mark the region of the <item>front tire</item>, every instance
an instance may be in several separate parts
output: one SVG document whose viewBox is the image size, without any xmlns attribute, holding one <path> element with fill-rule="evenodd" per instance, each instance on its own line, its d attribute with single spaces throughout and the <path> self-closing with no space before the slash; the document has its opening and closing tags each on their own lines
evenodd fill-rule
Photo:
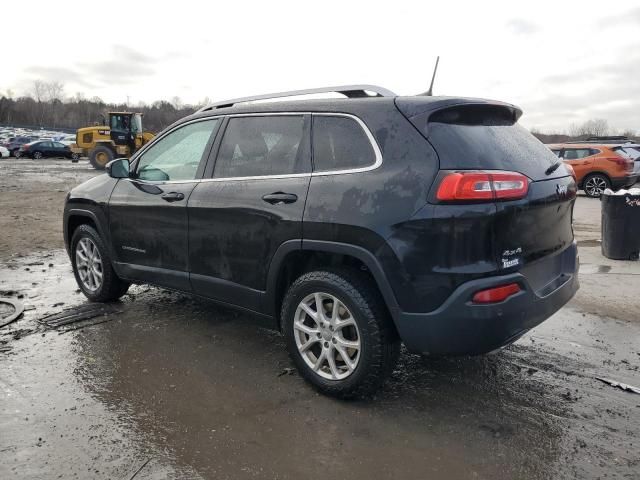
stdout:
<svg viewBox="0 0 640 480">
<path fill-rule="evenodd" d="M 114 159 L 114 155 L 113 151 L 109 148 L 105 146 L 98 146 L 92 150 L 89 156 L 90 162 L 96 170 L 103 170 L 110 161 Z"/>
<path fill-rule="evenodd" d="M 604 190 L 611 187 L 611 183 L 608 177 L 602 174 L 591 174 L 584 179 L 584 190 L 587 196 L 593 198 L 599 198 L 603 194 Z"/>
<path fill-rule="evenodd" d="M 78 285 L 83 293 L 90 301 L 99 302 L 106 302 L 116 300 L 126 293 L 131 283 L 121 280 L 113 270 L 109 252 L 96 230 L 91 226 L 83 224 L 76 229 L 72 237 L 71 246 L 71 258 L 74 274 Z"/>
<path fill-rule="evenodd" d="M 13 154 L 16 159 L 19 159 L 21 156 L 22 155 L 20 151 L 19 150 L 15 150 Z"/>
<path fill-rule="evenodd" d="M 293 361 L 303 378 L 322 393 L 342 398 L 367 397 L 376 392 L 393 369 L 399 355 L 400 343 L 389 315 L 372 280 L 363 273 L 353 270 L 315 271 L 304 274 L 291 285 L 283 301 L 281 317 L 288 350 Z"/>
</svg>

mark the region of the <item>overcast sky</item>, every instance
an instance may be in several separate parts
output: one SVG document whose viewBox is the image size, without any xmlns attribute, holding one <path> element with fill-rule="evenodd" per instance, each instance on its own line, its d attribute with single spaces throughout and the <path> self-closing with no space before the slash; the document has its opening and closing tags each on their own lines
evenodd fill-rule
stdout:
<svg viewBox="0 0 640 480">
<path fill-rule="evenodd" d="M 3 18 L 1 29 L 4 62 L 0 70 L 0 93 L 10 88 L 16 96 L 29 92 L 35 79 L 63 81 L 67 97 L 79 92 L 111 102 L 146 102 L 178 96 L 187 104 L 207 98 L 218 100 L 255 94 L 339 84 L 368 83 L 381 85 L 405 96 L 427 90 L 436 54 L 442 56 L 434 90 L 436 94 L 487 97 L 516 103 L 524 109 L 522 124 L 548 131 L 593 118 L 605 118 L 613 128 L 640 130 L 640 1 L 594 1 L 480 2 L 387 0 L 383 2 L 329 1 L 316 2 L 240 1 L 213 2 L 184 0 L 168 2 L 127 1 L 83 2 L 59 1 L 5 1 L 0 8 Z"/>
</svg>

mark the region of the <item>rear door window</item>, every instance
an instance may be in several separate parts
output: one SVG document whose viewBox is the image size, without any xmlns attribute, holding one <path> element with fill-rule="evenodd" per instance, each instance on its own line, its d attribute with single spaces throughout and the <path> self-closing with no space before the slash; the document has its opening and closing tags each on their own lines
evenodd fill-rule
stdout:
<svg viewBox="0 0 640 480">
<path fill-rule="evenodd" d="M 371 142 L 360 124 L 353 118 L 337 116 L 313 115 L 312 136 L 314 171 L 330 171 L 362 168 L 374 165 L 376 160 L 376 155 Z"/>
<path fill-rule="evenodd" d="M 305 128 L 303 115 L 271 115 L 269 116 L 257 116 L 235 117 L 230 118 L 221 143 L 214 170 L 214 176 L 219 178 L 244 177 L 306 173 L 310 172 L 310 162 L 308 156 L 304 154 L 303 140 Z"/>
<path fill-rule="evenodd" d="M 565 149 L 564 160 L 574 160 L 584 158 L 592 155 L 598 152 L 596 150 L 585 148 L 577 148 L 575 149 Z"/>
</svg>

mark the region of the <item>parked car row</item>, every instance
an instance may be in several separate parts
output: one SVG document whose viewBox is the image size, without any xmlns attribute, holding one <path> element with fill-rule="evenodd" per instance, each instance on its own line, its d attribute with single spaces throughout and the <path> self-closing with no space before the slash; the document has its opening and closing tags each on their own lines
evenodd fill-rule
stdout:
<svg viewBox="0 0 640 480">
<path fill-rule="evenodd" d="M 587 196 L 596 198 L 601 196 L 605 189 L 609 188 L 613 189 L 628 188 L 636 183 L 640 175 L 640 144 L 632 143 L 599 143 L 585 142 L 577 143 L 551 144 L 547 145 L 553 153 L 573 168 L 579 189 L 583 189 Z"/>
<path fill-rule="evenodd" d="M 34 159 L 52 156 L 71 158 L 77 158 L 77 155 L 73 155 L 69 147 L 75 142 L 75 135 L 61 132 L 4 127 L 0 127 L 0 158 L 5 158 L 12 156 L 18 158 L 24 155 Z"/>
<path fill-rule="evenodd" d="M 73 159 L 77 159 L 79 155 L 71 151 L 70 147 L 60 142 L 50 141 L 35 141 L 22 145 L 15 155 L 18 158 L 25 156 L 33 159 L 37 159 L 53 157 L 63 157 Z"/>
</svg>

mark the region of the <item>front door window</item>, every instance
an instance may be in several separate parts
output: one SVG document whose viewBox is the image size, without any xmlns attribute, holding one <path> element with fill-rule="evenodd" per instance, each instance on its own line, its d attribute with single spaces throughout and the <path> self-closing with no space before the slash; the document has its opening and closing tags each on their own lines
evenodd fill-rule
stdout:
<svg viewBox="0 0 640 480">
<path fill-rule="evenodd" d="M 200 163 L 207 152 L 207 146 L 219 125 L 220 119 L 211 119 L 204 121 L 188 124 L 173 131 L 156 142 L 147 150 L 142 155 L 138 162 L 137 171 L 137 179 L 150 181 L 177 181 L 194 180 Z"/>
</svg>

